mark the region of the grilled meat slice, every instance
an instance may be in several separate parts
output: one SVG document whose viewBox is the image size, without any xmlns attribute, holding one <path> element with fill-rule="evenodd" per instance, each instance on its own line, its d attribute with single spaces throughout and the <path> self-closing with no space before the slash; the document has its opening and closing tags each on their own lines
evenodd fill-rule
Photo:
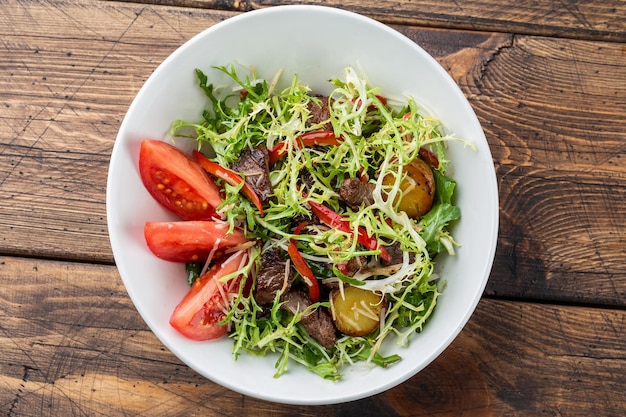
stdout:
<svg viewBox="0 0 626 417">
<path fill-rule="evenodd" d="M 243 175 L 246 182 L 256 193 L 264 205 L 273 191 L 269 177 L 269 155 L 267 147 L 262 143 L 253 148 L 246 148 L 241 152 L 239 160 L 233 163 L 232 169 Z"/>
<path fill-rule="evenodd" d="M 319 104 L 312 100 L 308 102 L 307 107 L 309 111 L 309 117 L 307 120 L 307 124 L 311 126 L 325 122 L 325 124 L 320 128 L 326 130 L 333 130 L 332 125 L 329 120 L 330 118 L 330 113 L 328 103 L 329 98 L 326 96 L 317 95 L 316 97 L 320 100 Z"/>
<path fill-rule="evenodd" d="M 336 331 L 331 315 L 327 309 L 323 307 L 319 307 L 304 314 L 301 319 L 301 323 L 311 337 L 318 341 L 321 345 L 328 349 L 332 348 L 337 340 Z M 304 292 L 294 289 L 283 296 L 282 300 L 284 303 L 281 308 L 293 314 L 297 314 L 303 311 L 313 303 Z"/>
<path fill-rule="evenodd" d="M 400 247 L 399 241 L 392 244 L 386 247 L 386 249 L 390 256 L 391 257 L 390 261 L 381 260 L 381 265 L 386 266 L 395 265 L 403 263 L 403 259 L 404 253 Z M 415 253 L 409 253 L 409 262 L 415 262 Z"/>
<path fill-rule="evenodd" d="M 283 258 L 281 254 L 281 250 L 277 248 L 268 248 L 261 256 L 261 265 L 257 277 L 254 296 L 257 303 L 261 305 L 271 305 L 280 289 L 284 295 L 290 288 L 294 278 L 293 272 L 290 267 L 287 272 L 287 263 Z"/>
<path fill-rule="evenodd" d="M 348 260 L 340 263 L 337 266 L 342 273 L 347 276 L 352 277 L 367 264 L 367 259 L 363 256 L 356 256 Z"/>
<path fill-rule="evenodd" d="M 354 208 L 358 208 L 363 204 L 368 206 L 374 203 L 373 192 L 375 184 L 363 181 L 358 178 L 348 178 L 343 181 L 340 186 L 339 193 L 342 199 L 349 205 Z"/>
</svg>

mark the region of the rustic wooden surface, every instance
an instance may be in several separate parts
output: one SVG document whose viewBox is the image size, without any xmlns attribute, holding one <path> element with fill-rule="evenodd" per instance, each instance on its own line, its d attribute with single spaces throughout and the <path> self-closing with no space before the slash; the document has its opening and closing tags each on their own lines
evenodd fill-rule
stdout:
<svg viewBox="0 0 626 417">
<path fill-rule="evenodd" d="M 478 115 L 492 150 L 500 189 L 501 227 L 495 263 L 485 295 L 467 326 L 445 353 L 417 376 L 389 392 L 351 403 L 320 407 L 285 406 L 245 397 L 209 382 L 187 368 L 158 342 L 136 312 L 115 269 L 107 234 L 104 198 L 109 157 L 120 122 L 132 99 L 154 68 L 180 44 L 205 28 L 239 12 L 293 2 L 270 1 L 152 0 L 140 2 L 0 0 L 0 289 L 0 412 L 6 416 L 177 415 L 233 416 L 282 415 L 349 416 L 626 416 L 626 4 L 617 0 L 500 2 L 495 0 L 458 2 L 442 1 L 351 1 L 307 2 L 341 7 L 382 20 L 430 51 L 459 84 Z"/>
</svg>

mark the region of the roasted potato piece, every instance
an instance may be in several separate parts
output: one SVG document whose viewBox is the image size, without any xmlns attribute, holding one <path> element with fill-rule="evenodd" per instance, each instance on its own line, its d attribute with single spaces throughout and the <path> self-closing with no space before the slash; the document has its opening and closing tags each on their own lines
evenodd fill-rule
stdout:
<svg viewBox="0 0 626 417">
<path fill-rule="evenodd" d="M 432 170 L 428 164 L 421 159 L 417 158 L 403 168 L 407 175 L 400 184 L 400 188 L 403 194 L 398 206 L 398 211 L 404 211 L 409 217 L 418 218 L 424 215 L 431 209 L 435 192 L 435 182 Z M 393 176 L 389 175 L 383 178 L 383 184 L 390 187 L 394 182 Z"/>
<path fill-rule="evenodd" d="M 332 291 L 330 299 L 332 316 L 336 326 L 342 333 L 352 336 L 364 336 L 370 333 L 377 328 L 380 322 L 381 313 L 387 306 L 386 300 L 378 294 L 352 286 L 348 286 L 344 288 L 343 292 L 338 289 Z"/>
</svg>

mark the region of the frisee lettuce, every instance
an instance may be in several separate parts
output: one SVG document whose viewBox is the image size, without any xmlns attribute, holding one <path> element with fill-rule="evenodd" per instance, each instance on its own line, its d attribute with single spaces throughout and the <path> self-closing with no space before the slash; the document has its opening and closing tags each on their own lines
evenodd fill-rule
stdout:
<svg viewBox="0 0 626 417">
<path fill-rule="evenodd" d="M 440 252 L 454 253 L 455 244 L 448 226 L 460 218 L 460 209 L 454 205 L 455 182 L 447 176 L 446 142 L 451 139 L 436 118 L 424 114 L 416 101 L 408 96 L 399 108 L 388 105 L 378 89 L 369 85 L 366 78 L 350 67 L 346 68 L 344 77 L 331 80 L 332 92 L 327 103 L 331 114 L 330 119 L 316 124 L 309 123 L 309 103 L 321 104 L 326 98 L 316 96 L 294 75 L 286 87 L 278 91 L 280 72 L 270 81 L 259 78 L 252 69 L 242 78 L 234 66 L 214 68 L 231 78 L 236 88 L 226 91 L 213 85 L 203 70 L 195 70 L 199 86 L 208 98 L 210 106 L 203 111 L 201 122 L 175 121 L 172 127 L 173 136 L 191 136 L 197 141 L 199 149 L 216 162 L 228 167 L 238 159 L 243 149 L 264 144 L 269 149 L 283 142 L 288 150 L 284 158 L 269 170 L 274 194 L 262 217 L 252 204 L 239 193 L 239 187 L 222 184 L 225 194 L 224 202 L 220 208 L 232 228 L 242 227 L 250 238 L 262 241 L 265 246 L 285 247 L 289 239 L 297 239 L 298 247 L 320 280 L 332 281 L 337 285 L 352 285 L 386 294 L 389 306 L 378 330 L 364 337 L 340 336 L 333 349 L 327 350 L 308 334 L 299 322 L 302 314 L 319 307 L 329 307 L 329 301 L 315 303 L 304 312 L 294 315 L 281 310 L 280 291 L 270 309 L 256 304 L 253 293 L 240 290 L 224 322 L 230 326 L 235 358 L 244 352 L 256 355 L 276 354 L 276 378 L 287 371 L 290 362 L 298 363 L 324 378 L 334 380 L 340 378 L 342 366 L 362 361 L 385 367 L 400 360 L 399 355 L 383 356 L 379 352 L 383 341 L 393 334 L 401 345 L 408 344 L 412 334 L 421 332 L 434 310 L 444 282 L 435 279 L 433 258 Z M 413 219 L 396 209 L 402 193 L 400 185 L 405 176 L 403 166 L 418 158 L 420 148 L 426 146 L 438 156 L 439 166 L 434 171 L 436 190 L 432 209 L 420 219 Z M 405 254 L 400 269 L 387 276 L 344 276 L 336 266 L 356 256 L 376 257 L 379 251 L 362 248 L 354 237 L 359 226 L 384 245 L 398 244 Z M 312 222 L 301 234 L 294 236 L 291 231 L 293 218 L 313 218 L 308 201 L 328 205 L 352 225 L 352 234 Z M 363 175 L 374 185 L 373 204 L 354 210 L 341 203 L 336 188 L 344 179 Z M 335 146 L 301 148 L 296 140 L 304 133 L 322 129 L 328 122 L 341 142 Z M 255 271 L 260 265 L 260 248 L 252 248 L 248 270 Z M 383 177 L 393 178 L 393 184 L 384 184 Z M 307 177 L 306 183 L 301 180 L 304 172 Z"/>
</svg>

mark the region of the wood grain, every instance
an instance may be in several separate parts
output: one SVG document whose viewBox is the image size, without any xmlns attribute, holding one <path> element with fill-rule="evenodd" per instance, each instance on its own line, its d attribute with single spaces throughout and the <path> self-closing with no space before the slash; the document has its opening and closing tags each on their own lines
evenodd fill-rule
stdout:
<svg viewBox="0 0 626 417">
<path fill-rule="evenodd" d="M 623 64 L 625 47 L 620 44 L 497 34 L 457 33 L 460 41 L 450 42 L 455 33 L 446 31 L 443 49 L 420 36 L 408 35 L 436 56 L 464 90 L 481 121 L 491 147 L 499 182 L 501 215 L 500 236 L 493 277 L 488 288 L 489 294 L 589 303 L 598 302 L 622 306 L 626 300 L 626 280 L 624 264 L 626 257 L 626 231 L 618 225 L 626 224 L 626 141 L 626 82 L 626 68 Z M 457 42 L 461 47 L 455 51 L 448 49 Z"/>
<path fill-rule="evenodd" d="M 135 2 L 59 0 L 0 0 L 0 328 L 0 414 L 10 416 L 192 416 L 438 416 L 626 416 L 626 267 L 626 162 L 626 8 L 620 0 L 537 1 L 353 0 L 340 1 L 224 0 L 139 0 Z M 134 96 L 158 64 L 193 35 L 237 13 L 282 4 L 322 4 L 358 12 L 389 24 L 431 53 L 460 86 L 479 118 L 489 141 L 498 178 L 500 205 L 500 234 L 494 267 L 482 301 L 462 333 L 438 359 L 409 381 L 382 394 L 346 404 L 316 407 L 286 406 L 243 396 L 204 379 L 175 358 L 148 329 L 130 301 L 115 267 L 108 241 L 105 199 L 108 162 L 119 126 Z"/>
<path fill-rule="evenodd" d="M 0 165 L 0 239 L 1 253 L 108 262 L 113 262 L 106 227 L 105 192 L 109 158 L 119 126 L 132 99 L 156 66 L 180 45 L 194 34 L 229 15 L 221 13 L 196 13 L 191 16 L 188 11 L 177 9 L 160 10 L 143 7 L 87 2 L 80 3 L 27 1 L 19 4 L 12 1 L 0 9 L 1 35 L 5 51 L 0 58 L 0 67 L 5 69 L 0 75 L 1 102 Z"/>
<path fill-rule="evenodd" d="M 2 257 L 0 261 L 0 282 L 4 283 L 0 307 L 0 351 L 0 409 L 3 415 L 35 416 L 48 415 L 133 415 L 138 416 L 169 415 L 240 416 L 277 415 L 329 416 L 358 414 L 365 416 L 509 416 L 550 415 L 572 416 L 593 415 L 598 409 L 606 416 L 625 415 L 626 407 L 623 396 L 626 385 L 623 376 L 626 371 L 626 311 L 584 308 L 482 299 L 477 311 L 461 334 L 442 356 L 409 381 L 383 394 L 351 403 L 320 407 L 283 406 L 239 395 L 202 378 L 179 361 L 153 336 L 134 309 L 113 266 Z"/>
<path fill-rule="evenodd" d="M 499 181 L 501 205 L 501 231 L 495 265 L 487 290 L 488 295 L 622 306 L 626 304 L 626 233 L 622 225 L 626 224 L 626 177 L 624 160 L 626 129 L 626 67 L 624 63 L 626 44 L 550 38 L 499 33 L 458 31 L 394 26 L 435 56 L 462 88 L 483 124 L 494 158 Z M 146 78 L 166 56 L 191 36 L 233 14 L 226 12 L 120 3 L 23 1 L 19 3 L 9 0 L 0 12 L 0 33 L 6 53 L 0 54 L 2 103 L 0 142 L 0 253 L 112 263 L 106 227 L 105 195 L 108 158 L 125 111 Z"/>
<path fill-rule="evenodd" d="M 415 1 L 407 0 L 393 1 L 389 0 L 375 1 L 371 0 L 331 1 L 322 0 L 304 1 L 264 0 L 139 0 L 143 3 L 238 11 L 249 11 L 274 6 L 296 4 L 309 4 L 335 7 L 359 13 L 389 24 L 396 24 L 512 33 L 583 39 L 591 39 L 624 42 L 626 38 L 626 9 L 615 6 L 615 2 L 608 0 L 587 0 L 572 2 L 565 2 L 554 0 L 505 2 L 494 0 L 488 0 L 469 2 L 446 0 Z"/>
</svg>

